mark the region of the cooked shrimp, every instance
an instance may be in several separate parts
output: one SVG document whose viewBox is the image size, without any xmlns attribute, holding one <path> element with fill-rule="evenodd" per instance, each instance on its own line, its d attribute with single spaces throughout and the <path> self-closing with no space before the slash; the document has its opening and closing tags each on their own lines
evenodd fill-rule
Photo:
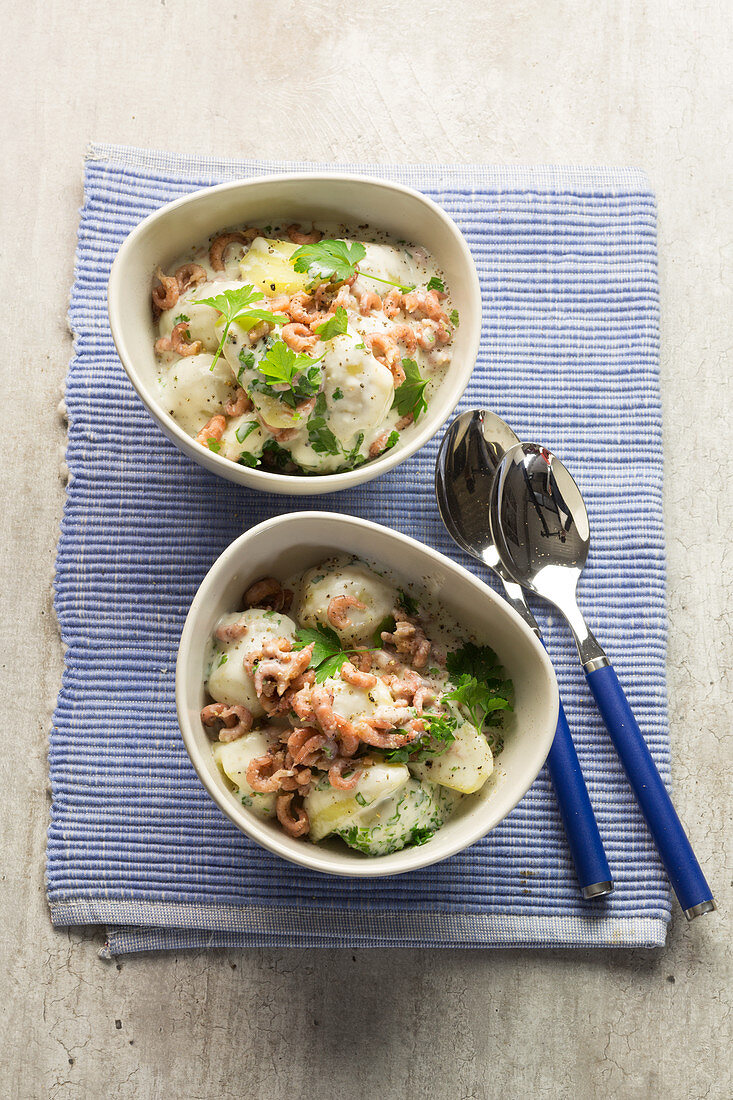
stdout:
<svg viewBox="0 0 733 1100">
<path fill-rule="evenodd" d="M 286 231 L 292 243 L 301 246 L 314 243 L 320 241 L 323 235 L 320 231 L 314 229 L 309 233 L 302 232 L 300 223 L 294 223 L 286 227 Z"/>
<path fill-rule="evenodd" d="M 216 414 L 208 421 L 195 437 L 195 441 L 208 447 L 210 439 L 220 443 L 224 431 L 226 427 L 226 418 L 220 414 Z"/>
<path fill-rule="evenodd" d="M 239 620 L 226 625 L 218 626 L 215 632 L 215 638 L 224 644 L 239 640 L 247 634 L 248 626 L 243 620 Z"/>
<path fill-rule="evenodd" d="M 178 285 L 180 294 L 206 281 L 207 277 L 206 271 L 201 265 L 194 263 L 188 263 L 181 266 L 176 270 L 175 275 Z"/>
<path fill-rule="evenodd" d="M 310 696 L 310 704 L 316 720 L 326 734 L 333 734 L 339 731 L 333 708 L 333 694 L 325 684 L 313 686 Z"/>
<path fill-rule="evenodd" d="M 429 351 L 433 350 L 437 344 L 444 344 L 449 342 L 451 338 L 451 333 L 445 323 L 427 318 L 422 321 L 421 327 L 417 329 L 416 336 L 417 342 L 422 349 Z"/>
<path fill-rule="evenodd" d="M 363 720 L 355 724 L 355 731 L 361 741 L 375 747 L 392 749 L 403 747 L 416 739 L 417 734 L 412 731 L 386 732 L 378 730 L 370 723 L 374 720 Z"/>
<path fill-rule="evenodd" d="M 342 630 L 352 625 L 346 614 L 347 609 L 352 607 L 358 610 L 366 610 L 366 604 L 365 604 L 352 595 L 345 594 L 333 598 L 330 602 L 327 609 L 327 617 L 332 626 L 338 630 Z"/>
<path fill-rule="evenodd" d="M 358 300 L 360 313 L 365 317 L 373 310 L 382 310 L 382 298 L 372 289 L 360 290 L 355 288 L 354 293 Z"/>
<path fill-rule="evenodd" d="M 415 330 L 409 324 L 404 323 L 394 326 L 387 334 L 395 341 L 404 344 L 409 355 L 414 356 L 416 352 L 418 340 Z"/>
<path fill-rule="evenodd" d="M 287 311 L 294 322 L 307 326 L 325 321 L 327 314 L 318 310 L 316 300 L 313 296 L 305 292 L 298 292 L 291 297 Z"/>
<path fill-rule="evenodd" d="M 448 314 L 443 310 L 440 300 L 436 291 L 412 291 L 404 296 L 404 311 L 410 314 L 421 313 L 426 317 L 436 321 L 449 322 Z"/>
<path fill-rule="evenodd" d="M 345 283 L 341 285 L 337 293 L 331 298 L 328 310 L 329 314 L 334 314 L 339 307 L 349 310 L 354 305 L 354 299 L 349 285 Z"/>
<path fill-rule="evenodd" d="M 292 837 L 299 837 L 308 833 L 310 827 L 307 812 L 300 804 L 293 805 L 294 793 L 279 795 L 276 801 L 276 811 L 277 817 L 285 832 Z"/>
<path fill-rule="evenodd" d="M 209 250 L 209 261 L 214 271 L 221 271 L 225 269 L 224 256 L 230 245 L 236 242 L 249 245 L 260 234 L 257 228 L 249 228 L 243 231 L 233 231 L 219 235 L 212 240 Z"/>
<path fill-rule="evenodd" d="M 248 708 L 240 705 L 233 706 L 218 703 L 205 706 L 201 712 L 202 723 L 207 726 L 213 726 L 217 720 L 223 723 L 218 735 L 220 741 L 229 742 L 237 739 L 252 729 L 253 717 Z"/>
<path fill-rule="evenodd" d="M 363 672 L 357 669 L 350 661 L 346 661 L 342 666 L 340 671 L 341 679 L 355 687 L 369 691 L 377 685 L 377 677 L 371 673 Z"/>
<path fill-rule="evenodd" d="M 362 774 L 361 769 L 355 769 L 352 761 L 348 759 L 340 758 L 333 762 L 328 771 L 329 784 L 334 788 L 341 790 L 350 790 L 355 787 Z M 351 768 L 350 774 L 345 778 L 344 772 Z"/>
<path fill-rule="evenodd" d="M 403 431 L 407 426 L 413 422 L 414 418 L 414 413 L 409 413 L 402 417 L 399 418 L 395 425 L 395 429 L 399 432 Z"/>
<path fill-rule="evenodd" d="M 384 431 L 378 435 L 370 445 L 368 454 L 370 458 L 375 458 L 382 454 L 386 448 L 390 432 Z"/>
<path fill-rule="evenodd" d="M 203 348 L 202 342 L 198 340 L 189 342 L 188 322 L 182 321 L 174 326 L 169 337 L 160 337 L 155 344 L 156 353 L 172 352 L 182 357 L 200 354 Z"/>
<path fill-rule="evenodd" d="M 283 608 L 284 600 L 284 590 L 280 582 L 275 577 L 264 577 L 253 583 L 245 592 L 243 598 L 243 603 L 246 608 L 260 607 L 280 612 Z"/>
<path fill-rule="evenodd" d="M 299 353 L 312 351 L 318 341 L 318 337 L 304 324 L 300 323 L 290 323 L 283 326 L 282 333 L 282 339 L 291 349 Z"/>
<path fill-rule="evenodd" d="M 389 334 L 381 332 L 366 334 L 363 342 L 369 347 L 376 359 L 388 368 L 391 372 L 396 386 L 405 381 L 405 373 L 402 367 L 400 353 L 394 340 Z"/>
<path fill-rule="evenodd" d="M 225 407 L 225 412 L 228 417 L 238 417 L 251 410 L 253 405 L 249 397 L 243 388 L 238 387 L 233 398 L 229 401 Z"/>
<path fill-rule="evenodd" d="M 311 727 L 298 727 L 293 730 L 288 739 L 287 744 L 288 751 L 292 756 L 294 764 L 309 766 L 314 763 L 317 756 L 327 741 L 327 737 Z"/>
<path fill-rule="evenodd" d="M 400 291 L 393 289 L 385 296 L 382 303 L 382 307 L 386 315 L 391 319 L 397 317 L 400 312 L 404 310 L 404 296 Z"/>
<path fill-rule="evenodd" d="M 159 281 L 160 285 L 153 286 L 152 291 L 153 310 L 156 318 L 165 310 L 172 308 L 177 303 L 180 291 L 178 281 L 175 276 L 166 276 L 159 266 L 154 275 Z"/>
<path fill-rule="evenodd" d="M 259 793 L 272 793 L 279 790 L 282 779 L 292 775 L 292 770 L 284 768 L 284 752 L 274 753 L 269 752 L 261 757 L 253 758 L 249 763 L 245 772 L 247 782 L 252 789 Z"/>
</svg>

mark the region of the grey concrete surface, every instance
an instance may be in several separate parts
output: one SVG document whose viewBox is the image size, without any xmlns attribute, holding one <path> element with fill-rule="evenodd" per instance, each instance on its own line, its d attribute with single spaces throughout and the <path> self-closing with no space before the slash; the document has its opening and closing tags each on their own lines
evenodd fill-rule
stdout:
<svg viewBox="0 0 733 1100">
<path fill-rule="evenodd" d="M 730 641 L 730 314 L 731 310 L 730 119 L 732 54 L 728 3 L 707 0 L 574 3 L 570 0 L 359 4 L 178 0 L 125 0 L 119 3 L 2 0 L 2 200 L 0 204 L 2 351 L 2 685 L 8 724 L 2 756 L 2 936 L 7 948 L 0 976 L 0 1095 L 16 1098 L 349 1098 L 366 1096 L 473 1100 L 542 1097 L 730 1098 L 733 1094 L 730 1058 Z M 652 952 L 233 951 L 99 961 L 100 932 L 52 931 L 44 898 L 48 718 L 63 664 L 49 589 L 64 489 L 56 471 L 64 434 L 54 414 L 71 349 L 64 313 L 72 272 L 83 151 L 90 139 L 181 150 L 290 158 L 636 164 L 648 170 L 659 197 L 670 634 L 670 689 L 676 798 L 722 905 L 720 914 L 687 927 L 676 912 L 666 949 Z"/>
</svg>

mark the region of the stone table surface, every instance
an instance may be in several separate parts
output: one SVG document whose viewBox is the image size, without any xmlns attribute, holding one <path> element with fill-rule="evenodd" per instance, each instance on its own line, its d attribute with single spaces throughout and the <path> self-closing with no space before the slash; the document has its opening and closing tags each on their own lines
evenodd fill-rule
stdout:
<svg viewBox="0 0 733 1100">
<path fill-rule="evenodd" d="M 8 944 L 0 977 L 2 1095 L 15 1098 L 325 1098 L 662 1097 L 668 1100 L 732 1097 L 729 788 L 731 690 L 730 449 L 729 324 L 731 308 L 730 125 L 732 51 L 728 5 L 720 2 L 526 0 L 411 4 L 379 0 L 349 8 L 325 0 L 271 1 L 129 0 L 123 3 L 2 0 L 3 161 L 0 241 L 3 255 L 1 410 L 3 425 L 2 688 L 11 721 L 1 760 L 3 797 L 2 938 Z M 65 435 L 55 412 L 71 350 L 64 312 L 72 279 L 83 153 L 90 139 L 229 156 L 329 160 L 633 164 L 646 169 L 658 194 L 662 307 L 662 376 L 666 462 L 665 515 L 669 564 L 669 679 L 676 799 L 722 906 L 719 913 L 688 926 L 675 911 L 666 949 L 650 951 L 256 950 L 131 957 L 109 963 L 97 958 L 102 931 L 52 931 L 44 895 L 44 845 L 48 816 L 47 733 L 63 657 L 51 601 L 53 560 L 65 488 L 58 472 Z"/>
</svg>

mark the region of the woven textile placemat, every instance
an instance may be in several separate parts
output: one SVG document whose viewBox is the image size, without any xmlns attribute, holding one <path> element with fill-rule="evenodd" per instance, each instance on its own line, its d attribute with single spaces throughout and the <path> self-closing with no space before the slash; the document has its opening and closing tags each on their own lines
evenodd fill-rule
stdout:
<svg viewBox="0 0 733 1100">
<path fill-rule="evenodd" d="M 54 924 L 107 924 L 109 952 L 224 945 L 363 946 L 658 946 L 664 942 L 671 897 L 658 859 L 599 720 L 565 626 L 543 606 L 537 608 L 592 797 L 617 888 L 605 902 L 584 902 L 579 895 L 551 787 L 544 770 L 520 805 L 489 837 L 439 865 L 383 881 L 344 880 L 298 869 L 253 844 L 226 820 L 197 781 L 177 727 L 173 696 L 176 648 L 187 608 L 205 572 L 220 552 L 245 529 L 274 514 L 311 507 L 369 517 L 415 537 L 479 571 L 452 543 L 439 521 L 432 486 L 437 439 L 396 470 L 347 493 L 295 499 L 253 492 L 212 476 L 183 456 L 164 438 L 137 398 L 116 356 L 106 316 L 106 286 L 111 262 L 125 237 L 142 218 L 171 199 L 222 180 L 326 166 L 194 158 L 121 147 L 94 146 L 88 155 L 70 319 L 76 341 L 67 384 L 69 485 L 58 550 L 55 605 L 68 652 L 51 736 L 50 765 L 53 799 L 47 862 L 48 897 Z M 481 354 L 460 408 L 493 407 L 523 438 L 541 440 L 562 456 L 586 494 L 593 534 L 592 554 L 581 587 L 581 602 L 613 659 L 665 780 L 670 776 L 665 684 L 665 609 L 655 201 L 644 174 L 632 169 L 329 165 L 329 171 L 356 171 L 406 183 L 428 194 L 458 223 L 475 257 L 484 299 Z"/>
</svg>

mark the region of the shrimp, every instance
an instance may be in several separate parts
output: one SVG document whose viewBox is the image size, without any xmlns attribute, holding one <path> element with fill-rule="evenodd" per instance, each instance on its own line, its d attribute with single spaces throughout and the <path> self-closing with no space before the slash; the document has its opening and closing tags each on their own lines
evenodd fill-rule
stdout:
<svg viewBox="0 0 733 1100">
<path fill-rule="evenodd" d="M 375 687 L 377 683 L 377 677 L 371 673 L 363 672 L 357 669 L 350 661 L 346 661 L 342 666 L 340 671 L 341 679 L 355 687 L 368 691 Z"/>
<path fill-rule="evenodd" d="M 322 323 L 327 317 L 327 313 L 319 311 L 316 307 L 316 299 L 311 295 L 304 292 L 298 292 L 290 298 L 288 312 L 293 321 L 306 326 Z"/>
<path fill-rule="evenodd" d="M 201 720 L 204 725 L 211 726 L 215 724 L 217 720 L 223 723 L 218 735 L 220 741 L 229 742 L 237 739 L 252 729 L 253 717 L 248 708 L 240 705 L 230 706 L 220 703 L 215 703 L 204 707 L 201 712 Z"/>
<path fill-rule="evenodd" d="M 401 357 L 395 341 L 388 333 L 380 332 L 367 334 L 364 337 L 364 343 L 369 347 L 376 359 L 391 371 L 396 386 L 401 385 L 405 380 L 405 373 L 401 363 Z"/>
<path fill-rule="evenodd" d="M 236 242 L 249 245 L 260 234 L 257 228 L 249 228 L 243 231 L 233 231 L 219 235 L 212 240 L 209 250 L 209 261 L 214 271 L 223 271 L 225 267 L 224 256 L 230 245 Z"/>
<path fill-rule="evenodd" d="M 206 271 L 201 265 L 194 263 L 188 263 L 179 267 L 174 274 L 177 281 L 180 295 L 184 293 L 189 289 L 198 285 L 206 281 L 207 277 Z"/>
<path fill-rule="evenodd" d="M 339 307 L 341 307 L 347 310 L 351 308 L 353 304 L 353 298 L 349 284 L 342 284 L 335 296 L 331 299 L 328 310 L 329 314 L 334 314 Z"/>
<path fill-rule="evenodd" d="M 373 719 L 359 721 L 355 726 L 355 731 L 361 741 L 375 747 L 391 749 L 403 747 L 416 739 L 417 735 L 414 731 L 386 732 L 378 730 L 371 724 Z"/>
<path fill-rule="evenodd" d="M 447 323 L 449 319 L 447 314 L 443 309 L 436 290 L 428 291 L 412 291 L 404 296 L 404 311 L 410 314 L 421 313 L 426 317 L 436 321 Z"/>
<path fill-rule="evenodd" d="M 287 748 L 293 759 L 293 764 L 309 766 L 313 764 L 319 753 L 327 741 L 327 737 L 323 734 L 317 732 L 313 727 L 307 727 L 294 728 L 287 741 Z"/>
<path fill-rule="evenodd" d="M 381 310 L 383 305 L 382 300 L 378 294 L 373 290 L 369 289 L 365 290 L 360 290 L 355 288 L 355 294 L 358 300 L 360 313 L 365 317 L 373 310 Z"/>
<path fill-rule="evenodd" d="M 219 641 L 225 644 L 239 640 L 247 634 L 248 626 L 244 621 L 240 620 L 217 627 L 215 634 L 215 638 Z"/>
<path fill-rule="evenodd" d="M 175 276 L 166 276 L 159 266 L 154 274 L 160 284 L 152 288 L 153 311 L 156 318 L 165 310 L 172 308 L 177 303 L 180 291 L 178 281 Z"/>
<path fill-rule="evenodd" d="M 202 342 L 198 340 L 190 342 L 187 337 L 191 335 L 188 330 L 188 322 L 182 321 L 174 326 L 169 337 L 160 337 L 155 344 L 155 351 L 160 354 L 166 352 L 172 352 L 184 357 L 200 354 L 203 347 Z"/>
<path fill-rule="evenodd" d="M 318 337 L 304 324 L 300 323 L 289 323 L 284 326 L 282 330 L 282 339 L 291 349 L 299 353 L 303 352 L 307 353 L 312 351 L 318 341 Z"/>
<path fill-rule="evenodd" d="M 263 756 L 254 758 L 249 763 L 245 772 L 247 782 L 252 789 L 259 793 L 272 793 L 279 790 L 282 779 L 293 775 L 292 770 L 283 768 L 285 754 L 281 752 L 275 753 L 269 752 Z"/>
<path fill-rule="evenodd" d="M 324 684 L 313 686 L 310 696 L 310 705 L 317 721 L 327 735 L 333 734 L 339 731 L 333 708 L 333 693 Z"/>
<path fill-rule="evenodd" d="M 279 795 L 276 801 L 276 813 L 279 821 L 286 833 L 293 837 L 299 837 L 308 833 L 310 828 L 308 814 L 300 804 L 293 805 L 294 793 Z"/>
<path fill-rule="evenodd" d="M 395 430 L 401 432 L 414 421 L 414 413 L 409 413 L 404 416 L 398 419 L 395 425 Z"/>
<path fill-rule="evenodd" d="M 273 577 L 264 577 L 253 583 L 244 593 L 243 602 L 246 608 L 260 607 L 280 612 L 284 609 L 285 591 L 279 581 Z"/>
<path fill-rule="evenodd" d="M 321 240 L 323 234 L 319 231 L 314 229 L 309 233 L 302 232 L 300 223 L 294 223 L 286 227 L 286 231 L 292 243 L 301 246 L 315 243 Z"/>
<path fill-rule="evenodd" d="M 444 344 L 449 342 L 452 334 L 444 322 L 434 320 L 427 318 L 422 323 L 422 327 L 416 331 L 416 341 L 423 350 L 431 351 L 438 344 Z"/>
<path fill-rule="evenodd" d="M 382 308 L 386 315 L 391 319 L 397 317 L 400 312 L 404 310 L 404 294 L 393 288 L 384 298 L 382 304 Z"/>
<path fill-rule="evenodd" d="M 404 344 L 409 356 L 414 356 L 416 352 L 418 340 L 415 330 L 409 324 L 404 323 L 394 326 L 387 334 L 395 341 Z"/>
<path fill-rule="evenodd" d="M 355 787 L 362 774 L 361 770 L 355 769 L 352 761 L 344 758 L 340 758 L 332 763 L 328 771 L 329 782 L 332 787 L 339 790 L 350 790 Z M 352 773 L 347 777 L 343 776 L 346 769 L 352 769 Z"/>
<path fill-rule="evenodd" d="M 370 458 L 376 458 L 385 451 L 390 432 L 384 431 L 378 435 L 370 445 L 368 454 Z"/>
<path fill-rule="evenodd" d="M 204 426 L 198 433 L 195 438 L 196 442 L 208 447 L 210 441 L 220 442 L 224 431 L 226 427 L 226 419 L 222 414 L 218 414 L 211 417 Z"/>
<path fill-rule="evenodd" d="M 238 417 L 251 410 L 253 405 L 249 397 L 243 388 L 238 387 L 233 397 L 225 407 L 225 412 L 228 417 Z"/>
<path fill-rule="evenodd" d="M 330 602 L 327 609 L 327 617 L 332 626 L 338 630 L 342 630 L 352 625 L 351 620 L 346 617 L 346 610 L 352 607 L 358 610 L 366 610 L 366 604 L 365 604 L 352 595 L 344 595 L 334 597 Z"/>
</svg>

